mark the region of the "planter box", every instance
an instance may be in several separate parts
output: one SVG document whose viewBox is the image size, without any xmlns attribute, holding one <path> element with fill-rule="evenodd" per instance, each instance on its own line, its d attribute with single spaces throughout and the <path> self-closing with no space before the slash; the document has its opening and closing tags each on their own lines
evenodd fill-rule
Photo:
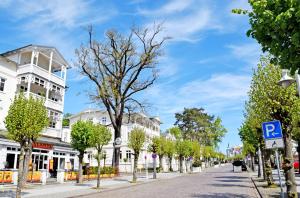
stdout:
<svg viewBox="0 0 300 198">
<path fill-rule="evenodd" d="M 233 166 L 233 172 L 242 172 L 242 166 Z"/>
<path fill-rule="evenodd" d="M 192 167 L 192 171 L 193 173 L 197 173 L 202 172 L 201 167 Z"/>
</svg>

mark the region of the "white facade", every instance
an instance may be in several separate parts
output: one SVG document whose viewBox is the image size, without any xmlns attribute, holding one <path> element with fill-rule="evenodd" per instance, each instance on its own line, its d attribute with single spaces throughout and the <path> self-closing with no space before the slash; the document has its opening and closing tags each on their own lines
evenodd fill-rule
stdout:
<svg viewBox="0 0 300 198">
<path fill-rule="evenodd" d="M 33 45 L 29 45 L 24 47 L 20 48 L 0 54 L 0 131 L 2 131 L 0 138 L 0 169 L 5 168 L 17 168 L 17 156 L 19 152 L 19 145 L 15 142 L 8 140 L 5 136 L 6 131 L 4 123 L 4 120 L 8 112 L 9 107 L 13 100 L 15 95 L 22 91 L 27 97 L 32 96 L 44 99 L 48 112 L 49 118 L 49 125 L 42 133 L 42 137 L 34 144 L 32 160 L 36 167 L 36 170 L 45 169 L 64 169 L 70 162 L 74 164 L 76 152 L 71 149 L 69 144 L 64 141 L 62 130 L 62 123 L 64 104 L 64 99 L 66 83 L 66 76 L 68 64 L 56 48 L 52 47 Z M 50 164 L 55 167 L 50 168 Z"/>
<path fill-rule="evenodd" d="M 145 115 L 140 113 L 132 114 L 128 123 L 127 115 L 123 116 L 125 117 L 121 129 L 121 135 L 122 143 L 120 149 L 121 152 L 120 157 L 120 172 L 131 172 L 132 168 L 133 161 L 133 157 L 131 156 L 132 150 L 128 146 L 128 138 L 131 131 L 134 127 L 139 127 L 144 129 L 148 140 L 153 137 L 160 135 L 160 120 L 156 117 L 150 118 Z M 112 165 L 113 149 L 113 145 L 114 135 L 109 116 L 106 111 L 102 111 L 89 109 L 81 112 L 77 114 L 70 117 L 70 128 L 72 128 L 72 125 L 79 120 L 90 120 L 94 122 L 92 123 L 97 123 L 108 126 L 112 133 L 112 138 L 108 145 L 105 146 L 104 149 L 106 153 L 105 165 Z M 152 160 L 151 153 L 147 152 L 148 142 L 144 146 L 140 155 L 138 163 L 138 167 L 144 168 L 147 160 L 147 166 L 152 167 Z M 89 164 L 91 166 L 97 166 L 97 162 L 92 156 L 97 152 L 93 149 L 88 149 L 89 154 L 85 156 L 84 162 Z M 66 139 L 70 142 L 70 133 L 71 129 L 64 129 L 64 134 L 67 138 Z M 104 160 L 101 162 L 104 163 Z M 157 161 L 158 164 L 158 158 Z"/>
</svg>

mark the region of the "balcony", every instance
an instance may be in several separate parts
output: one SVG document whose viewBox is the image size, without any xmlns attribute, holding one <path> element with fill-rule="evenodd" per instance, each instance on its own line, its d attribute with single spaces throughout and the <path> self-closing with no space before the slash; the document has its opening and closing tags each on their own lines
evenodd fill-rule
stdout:
<svg viewBox="0 0 300 198">
<path fill-rule="evenodd" d="M 31 64 L 24 64 L 26 65 L 22 65 L 18 66 L 17 74 L 19 75 L 29 73 L 33 73 L 42 77 L 49 80 L 50 81 L 59 85 L 63 87 L 65 86 L 65 82 L 64 79 L 59 76 L 55 75 L 54 73 L 50 73 L 50 76 L 48 71 L 45 69 L 36 65 L 32 65 L 32 67 L 31 68 Z"/>
<path fill-rule="evenodd" d="M 30 92 L 30 95 L 36 98 L 38 98 L 44 100 L 45 100 L 45 105 L 48 109 L 49 108 L 62 112 L 63 112 L 63 104 L 60 102 L 53 101 L 49 99 L 47 99 L 43 96 Z"/>
</svg>

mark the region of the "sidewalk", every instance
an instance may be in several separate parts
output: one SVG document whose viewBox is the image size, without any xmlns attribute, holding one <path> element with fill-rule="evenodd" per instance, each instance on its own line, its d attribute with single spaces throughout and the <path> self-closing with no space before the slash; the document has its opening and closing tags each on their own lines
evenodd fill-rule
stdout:
<svg viewBox="0 0 300 198">
<path fill-rule="evenodd" d="M 39 197 L 48 198 L 63 198 L 91 194 L 98 192 L 99 190 L 95 189 L 97 180 L 93 180 L 91 181 L 86 181 L 82 184 L 77 184 L 73 181 L 71 182 L 67 182 L 63 184 L 51 184 L 47 185 L 33 184 L 29 184 L 27 188 L 22 191 L 22 197 L 27 198 L 41 198 Z M 148 179 L 142 174 L 138 175 L 137 183 L 131 183 L 132 175 L 125 175 L 114 178 L 109 179 L 104 179 L 100 180 L 101 191 L 107 191 L 118 188 L 128 187 L 134 185 L 138 185 L 144 183 L 152 182 L 158 180 L 174 178 L 185 174 L 180 174 L 176 172 L 170 173 L 157 173 L 157 178 L 156 180 L 152 179 L 152 174 L 150 174 Z M 7 185 L 5 186 L 0 186 L 0 197 L 15 197 L 15 191 L 16 187 L 12 185 Z"/>
<path fill-rule="evenodd" d="M 278 187 L 272 188 L 267 188 L 267 182 L 262 180 L 264 179 L 262 178 L 258 178 L 257 176 L 257 172 L 251 172 L 251 176 L 252 180 L 254 183 L 261 196 L 261 197 L 265 198 L 274 197 L 280 197 L 280 190 L 279 179 L 278 175 L 277 170 L 273 170 L 272 172 L 274 181 L 275 183 Z M 283 172 L 284 171 L 279 172 L 281 173 L 282 184 L 283 190 L 285 197 L 287 196 L 286 193 L 285 178 Z M 296 174 L 296 179 L 298 195 L 299 197 L 300 187 L 300 175 L 298 174 Z"/>
</svg>

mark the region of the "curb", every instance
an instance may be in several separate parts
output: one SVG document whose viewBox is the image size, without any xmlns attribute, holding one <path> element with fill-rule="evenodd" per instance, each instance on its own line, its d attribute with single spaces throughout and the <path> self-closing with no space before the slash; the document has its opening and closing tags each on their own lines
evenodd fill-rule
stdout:
<svg viewBox="0 0 300 198">
<path fill-rule="evenodd" d="M 141 185 L 150 183 L 154 182 L 158 182 L 160 181 L 172 179 L 178 177 L 182 176 L 184 175 L 179 175 L 174 177 L 168 178 L 159 178 L 142 182 L 132 183 L 121 185 L 110 188 L 109 187 L 105 189 L 105 188 L 101 190 L 103 191 L 94 192 L 82 195 L 77 195 L 69 197 L 66 198 L 76 198 L 84 196 L 86 196 L 98 194 L 104 192 L 108 192 L 116 190 L 130 188 L 132 187 Z"/>
<path fill-rule="evenodd" d="M 253 184 L 256 190 L 256 193 L 259 195 L 256 197 L 262 198 L 263 198 L 263 197 L 256 184 L 252 177 L 250 177 L 252 182 L 253 182 Z"/>
</svg>

